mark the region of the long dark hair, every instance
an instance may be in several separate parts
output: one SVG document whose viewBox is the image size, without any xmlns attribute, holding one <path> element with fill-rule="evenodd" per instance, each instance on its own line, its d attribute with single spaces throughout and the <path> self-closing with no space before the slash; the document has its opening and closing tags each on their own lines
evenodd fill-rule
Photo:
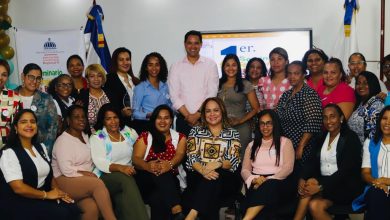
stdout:
<svg viewBox="0 0 390 220">
<path fill-rule="evenodd" d="M 329 58 L 323 50 L 319 48 L 315 48 L 308 50 L 304 55 L 302 59 L 303 64 L 305 65 L 305 69 L 304 70 L 308 69 L 307 68 L 308 57 L 312 54 L 316 54 L 320 56 L 320 57 L 324 62 L 324 63 L 328 61 L 329 59 Z M 310 71 L 308 77 L 312 74 L 311 73 Z"/>
<path fill-rule="evenodd" d="M 280 157 L 280 150 L 281 144 L 282 130 L 279 117 L 274 110 L 269 109 L 265 109 L 258 113 L 257 117 L 259 121 L 258 127 L 260 124 L 260 120 L 262 116 L 268 115 L 271 117 L 273 126 L 272 133 L 273 138 L 272 143 L 272 144 L 275 148 L 276 152 L 276 160 L 275 164 L 278 166 L 279 165 Z M 256 155 L 258 151 L 262 144 L 262 140 L 263 136 L 260 131 L 259 127 L 255 129 L 255 136 L 253 146 L 252 146 L 250 159 L 253 161 L 256 159 Z"/>
<path fill-rule="evenodd" d="M 207 98 L 202 104 L 201 109 L 201 126 L 204 128 L 208 128 L 208 124 L 206 120 L 206 105 L 211 101 L 212 101 L 216 102 L 220 109 L 222 117 L 222 125 L 223 129 L 225 129 L 231 127 L 228 119 L 227 112 L 226 108 L 223 102 L 220 98 L 216 97 L 209 97 L 211 98 Z"/>
<path fill-rule="evenodd" d="M 356 102 L 354 110 L 355 109 L 357 109 L 359 107 L 360 103 L 365 104 L 371 97 L 375 96 L 381 92 L 379 81 L 375 74 L 371 72 L 367 71 L 363 71 L 358 75 L 357 79 L 361 76 L 365 77 L 366 80 L 368 85 L 369 91 L 369 93 L 367 99 L 363 100 L 361 96 L 359 96 L 355 89 Z M 356 80 L 356 85 L 358 82 L 358 80 Z"/>
<path fill-rule="evenodd" d="M 267 76 L 267 70 L 265 62 L 261 58 L 257 57 L 254 57 L 250 59 L 247 64 L 245 70 L 245 77 L 248 81 L 252 81 L 250 79 L 249 72 L 251 64 L 256 61 L 260 63 L 261 65 L 261 76 L 259 77 L 263 77 Z"/>
<path fill-rule="evenodd" d="M 224 67 L 228 60 L 232 59 L 236 62 L 238 67 L 236 77 L 236 81 L 234 86 L 234 90 L 238 93 L 242 92 L 244 87 L 242 80 L 242 75 L 240 61 L 237 55 L 233 54 L 230 54 L 226 55 L 222 63 L 222 68 L 221 66 L 222 72 L 222 76 L 220 80 L 219 81 L 219 89 L 221 89 L 224 83 L 227 82 L 227 75 L 224 69 Z"/>
<path fill-rule="evenodd" d="M 7 142 L 4 148 L 3 149 L 11 148 L 15 148 L 22 147 L 22 145 L 19 137 L 16 131 L 16 128 L 17 124 L 21 118 L 25 113 L 31 113 L 34 117 L 37 122 L 37 118 L 35 114 L 32 110 L 28 109 L 23 109 L 19 111 L 18 111 L 14 118 L 13 123 L 12 121 L 11 128 L 9 136 L 8 134 Z M 31 142 L 34 146 L 39 145 L 38 138 L 38 125 L 37 127 L 37 132 L 32 138 Z"/>
<path fill-rule="evenodd" d="M 167 80 L 168 71 L 167 64 L 165 60 L 160 53 L 154 52 L 151 53 L 145 56 L 141 65 L 140 74 L 140 81 L 146 81 L 148 78 L 147 66 L 148 66 L 149 59 L 154 57 L 158 59 L 159 61 L 160 67 L 160 71 L 158 75 L 158 80 L 162 82 L 166 82 Z"/>
<path fill-rule="evenodd" d="M 174 117 L 172 109 L 167 105 L 160 105 L 156 107 L 152 113 L 150 119 L 150 126 L 149 131 L 151 134 L 153 138 L 152 145 L 153 151 L 156 153 L 160 153 L 165 151 L 166 149 L 165 140 L 165 135 L 158 131 L 155 125 L 155 121 L 156 121 L 159 114 L 161 110 L 166 110 L 168 111 L 172 121 L 173 123 L 173 117 Z"/>
<path fill-rule="evenodd" d="M 379 144 L 377 143 L 382 139 L 383 133 L 381 129 L 381 121 L 384 115 L 387 111 L 390 111 L 390 106 L 385 106 L 387 107 L 384 107 L 380 113 L 378 118 L 377 119 L 376 126 L 376 130 L 374 136 L 374 138 L 373 139 L 375 144 Z"/>
</svg>

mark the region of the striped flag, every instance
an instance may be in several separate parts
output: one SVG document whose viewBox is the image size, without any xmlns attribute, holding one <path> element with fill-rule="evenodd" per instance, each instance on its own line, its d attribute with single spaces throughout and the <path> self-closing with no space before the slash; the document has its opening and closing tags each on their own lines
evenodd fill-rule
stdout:
<svg viewBox="0 0 390 220">
<path fill-rule="evenodd" d="M 94 3 L 88 15 L 87 14 L 88 20 L 84 32 L 89 37 L 89 41 L 87 47 L 88 48 L 86 65 L 98 63 L 102 65 L 108 73 L 110 67 L 111 57 L 105 36 L 103 30 L 102 23 L 104 16 L 103 11 L 100 5 L 96 5 L 94 1 Z"/>
<path fill-rule="evenodd" d="M 345 12 L 344 16 L 343 25 L 341 26 L 339 36 L 335 43 L 333 51 L 331 55 L 340 59 L 343 63 L 346 72 L 349 72 L 348 67 L 348 59 L 351 54 L 355 52 L 359 52 L 358 46 L 357 31 L 357 14 L 359 9 L 359 5 L 358 0 L 345 0 L 344 6 Z"/>
</svg>

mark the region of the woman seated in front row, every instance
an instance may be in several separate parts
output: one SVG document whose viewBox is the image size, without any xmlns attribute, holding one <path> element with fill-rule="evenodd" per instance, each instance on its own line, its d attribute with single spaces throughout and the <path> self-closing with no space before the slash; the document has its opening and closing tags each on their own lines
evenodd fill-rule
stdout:
<svg viewBox="0 0 390 220">
<path fill-rule="evenodd" d="M 179 182 L 180 177 L 179 174 L 184 171 L 180 164 L 186 153 L 186 139 L 185 135 L 170 129 L 173 122 L 173 112 L 168 105 L 160 105 L 153 110 L 150 119 L 150 132 L 145 131 L 141 133 L 134 147 L 133 158 L 133 162 L 137 169 L 136 179 L 141 192 L 151 207 L 151 220 L 170 219 L 179 220 L 185 217 L 182 213 L 180 184 L 185 182 Z"/>
<path fill-rule="evenodd" d="M 87 120 L 82 106 L 74 105 L 68 108 L 68 114 L 66 117 L 66 129 L 57 139 L 53 148 L 52 160 L 53 174 L 59 186 L 64 190 L 69 193 L 71 197 L 75 200 L 82 211 L 81 220 L 98 220 L 100 211 L 105 220 L 116 220 L 112 207 L 109 193 L 102 180 L 97 177 L 92 171 L 94 167 L 92 160 L 88 136 L 83 132 L 87 125 Z"/>
<path fill-rule="evenodd" d="M 366 188 L 364 198 L 367 208 L 365 219 L 370 220 L 386 220 L 390 219 L 390 199 L 389 195 L 390 179 L 390 106 L 386 106 L 380 113 L 378 122 L 376 125 L 376 131 L 373 139 L 364 141 L 363 153 L 362 174 L 364 181 L 371 185 Z"/>
<path fill-rule="evenodd" d="M 201 125 L 192 128 L 187 141 L 187 155 L 188 159 L 186 165 L 189 171 L 187 177 L 188 185 L 184 197 L 184 204 L 190 211 L 186 218 L 188 220 L 196 219 L 199 214 L 202 219 L 219 219 L 218 215 L 219 207 L 218 203 L 222 195 L 231 195 L 237 192 L 241 185 L 240 177 L 235 172 L 239 166 L 240 160 L 239 154 L 240 148 L 239 135 L 238 131 L 230 127 L 225 107 L 221 99 L 215 97 L 206 99 L 203 103 L 201 109 Z"/>
<path fill-rule="evenodd" d="M 126 220 L 144 220 L 148 219 L 146 209 L 134 178 L 135 170 L 132 164 L 133 145 L 138 137 L 136 131 L 124 125 L 120 112 L 110 103 L 101 106 L 97 116 L 97 124 L 95 125 L 96 133 L 90 137 L 90 141 L 92 157 L 93 162 L 98 170 L 98 174 L 105 184 L 110 193 L 112 200 L 115 213 L 117 219 Z"/>
<path fill-rule="evenodd" d="M 361 181 L 360 170 L 362 146 L 357 135 L 348 126 L 341 108 L 335 104 L 327 104 L 323 111 L 323 123 L 326 130 L 316 141 L 310 158 L 303 168 L 303 172 L 299 182 L 298 191 L 300 198 L 299 203 L 294 218 L 296 220 L 303 220 L 309 207 L 310 213 L 314 219 L 333 219 L 326 210 L 334 204 L 351 206 L 353 199 L 357 197 L 363 190 L 363 182 Z"/>
<path fill-rule="evenodd" d="M 50 164 L 50 160 L 45 146 L 37 142 L 38 131 L 37 118 L 32 110 L 28 109 L 23 109 L 17 113 L 12 124 L 10 133 L 7 144 L 1 151 L 0 166 L 2 173 L 0 171 L 0 195 L 1 217 L 3 219 L 23 220 L 27 219 L 38 220 L 50 220 L 54 219 L 59 220 L 77 219 L 79 214 L 78 208 L 73 204 L 68 204 L 74 202 L 66 193 L 59 189 L 56 182 L 53 178 L 53 173 Z"/>
<path fill-rule="evenodd" d="M 266 206 L 272 206 L 277 204 L 278 200 L 278 193 L 282 182 L 293 170 L 294 166 L 295 154 L 292 142 L 287 138 L 281 136 L 281 125 L 277 114 L 272 110 L 263 110 L 258 114 L 259 122 L 258 127 L 255 132 L 255 140 L 249 144 L 245 152 L 241 173 L 242 176 L 248 189 L 246 196 L 248 208 L 243 219 L 245 220 L 254 219 L 262 210 Z"/>
</svg>

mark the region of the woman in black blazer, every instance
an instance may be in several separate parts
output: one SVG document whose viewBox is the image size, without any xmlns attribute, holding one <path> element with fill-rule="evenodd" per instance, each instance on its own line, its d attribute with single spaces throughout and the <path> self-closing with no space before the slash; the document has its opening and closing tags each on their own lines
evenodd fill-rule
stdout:
<svg viewBox="0 0 390 220">
<path fill-rule="evenodd" d="M 121 47 L 116 49 L 113 53 L 111 61 L 111 72 L 107 76 L 107 80 L 104 88 L 112 104 L 121 112 L 124 117 L 126 125 L 130 126 L 131 121 L 131 117 L 133 112 L 131 105 L 133 96 L 134 87 L 140 83 L 140 80 L 134 76 L 132 69 L 131 60 L 131 52 L 127 48 Z"/>
<path fill-rule="evenodd" d="M 328 208 L 335 204 L 349 205 L 362 191 L 364 186 L 360 174 L 362 158 L 362 146 L 358 137 L 353 131 L 349 129 L 341 109 L 335 104 L 328 104 L 323 111 L 323 123 L 326 130 L 316 141 L 310 158 L 307 164 L 303 168 L 302 174 L 299 183 L 298 192 L 300 199 L 294 219 L 294 220 L 303 219 L 306 214 L 308 207 L 314 219 L 332 219 L 329 213 L 325 212 Z"/>
</svg>

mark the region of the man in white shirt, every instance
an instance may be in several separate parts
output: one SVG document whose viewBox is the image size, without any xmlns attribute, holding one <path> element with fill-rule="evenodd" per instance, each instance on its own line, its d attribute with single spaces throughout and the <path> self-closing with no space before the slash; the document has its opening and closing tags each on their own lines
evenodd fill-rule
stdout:
<svg viewBox="0 0 390 220">
<path fill-rule="evenodd" d="M 192 30 L 186 33 L 184 41 L 185 50 L 187 54 L 185 58 L 177 62 L 171 66 L 168 76 L 168 83 L 170 96 L 174 107 L 179 113 L 176 122 L 176 130 L 185 134 L 188 135 L 192 127 L 198 123 L 200 118 L 200 108 L 204 100 L 210 97 L 215 97 L 217 94 L 219 80 L 217 66 L 214 60 L 200 56 L 199 52 L 202 46 L 202 37 L 200 32 Z"/>
</svg>

